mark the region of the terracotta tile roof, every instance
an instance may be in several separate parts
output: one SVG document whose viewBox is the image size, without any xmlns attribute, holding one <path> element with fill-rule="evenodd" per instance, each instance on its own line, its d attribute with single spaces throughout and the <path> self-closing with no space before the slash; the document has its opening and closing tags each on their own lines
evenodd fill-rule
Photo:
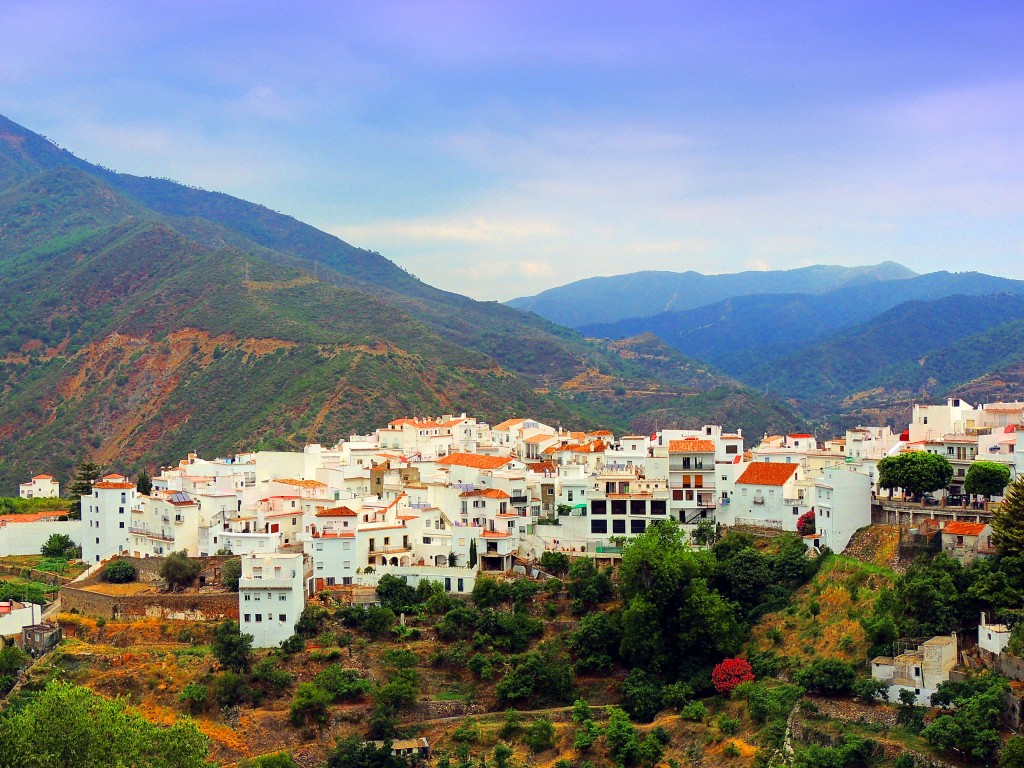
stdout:
<svg viewBox="0 0 1024 768">
<path fill-rule="evenodd" d="M 505 466 L 513 460 L 511 457 L 489 456 L 480 454 L 464 453 L 455 452 L 439 460 L 438 464 L 442 466 L 461 466 L 480 469 L 497 469 Z"/>
<path fill-rule="evenodd" d="M 102 481 L 123 481 L 127 480 L 127 477 L 123 475 L 115 473 L 103 476 Z"/>
<path fill-rule="evenodd" d="M 782 486 L 788 481 L 798 468 L 798 464 L 771 462 L 756 462 L 749 465 L 738 479 L 736 484 Z"/>
<path fill-rule="evenodd" d="M 480 534 L 482 538 L 508 538 L 512 535 L 507 532 L 488 531 L 484 531 Z"/>
<path fill-rule="evenodd" d="M 355 538 L 355 532 L 344 532 L 326 531 L 316 534 L 316 537 L 321 538 Z"/>
<path fill-rule="evenodd" d="M 553 454 L 562 449 L 561 446 L 553 445 L 547 448 L 542 451 L 542 455 L 549 455 Z"/>
<path fill-rule="evenodd" d="M 607 449 L 608 445 L 605 441 L 599 439 L 588 443 L 577 443 L 569 444 L 559 449 L 560 450 L 571 451 L 577 453 L 602 453 Z"/>
<path fill-rule="evenodd" d="M 523 423 L 526 420 L 519 418 L 513 418 L 502 422 L 492 428 L 492 430 L 507 430 L 516 425 Z"/>
<path fill-rule="evenodd" d="M 982 523 L 975 523 L 960 521 L 948 522 L 942 530 L 943 534 L 975 536 L 979 536 L 987 526 Z"/>
<path fill-rule="evenodd" d="M 105 489 L 123 489 L 123 490 L 135 488 L 135 485 L 129 482 L 121 482 L 105 481 L 103 482 L 95 483 L 92 488 Z"/>
<path fill-rule="evenodd" d="M 742 436 L 738 434 L 722 434 L 721 437 L 723 439 L 742 439 Z"/>
<path fill-rule="evenodd" d="M 58 517 L 66 517 L 69 512 L 60 510 L 54 510 L 36 513 L 0 515 L 0 524 L 13 523 L 21 523 L 36 522 L 42 520 L 52 519 Z"/>
<path fill-rule="evenodd" d="M 794 433 L 787 436 L 789 437 L 799 439 L 804 439 L 811 438 L 812 435 L 805 433 Z"/>
<path fill-rule="evenodd" d="M 523 443 L 530 444 L 538 444 L 552 440 L 556 440 L 558 436 L 551 434 L 539 434 L 524 439 Z"/>
<path fill-rule="evenodd" d="M 668 449 L 670 453 L 691 452 L 695 453 L 711 453 L 715 452 L 715 445 L 713 441 L 691 438 L 670 441 Z"/>
<path fill-rule="evenodd" d="M 478 489 L 476 490 L 464 492 L 460 494 L 460 498 L 478 497 L 482 497 L 498 499 L 506 499 L 511 498 L 509 494 L 498 489 Z"/>
<path fill-rule="evenodd" d="M 285 479 L 277 479 L 273 482 L 305 488 L 315 488 L 326 487 L 326 484 L 318 481 L 312 480 L 284 478 Z"/>
<path fill-rule="evenodd" d="M 609 430 L 598 430 L 587 433 L 591 436 L 604 437 L 609 437 L 614 434 Z"/>
<path fill-rule="evenodd" d="M 324 509 L 317 512 L 316 517 L 359 517 L 356 512 L 345 506 L 336 507 L 328 509 Z"/>
<path fill-rule="evenodd" d="M 37 475 L 32 477 L 33 480 L 38 479 L 50 479 L 50 480 L 54 479 L 54 477 L 50 475 L 46 474 L 40 474 L 42 475 Z"/>
<path fill-rule="evenodd" d="M 542 473 L 546 472 L 553 473 L 557 473 L 557 465 L 553 462 L 547 461 L 533 463 L 527 466 L 527 470 L 537 473 Z"/>
</svg>

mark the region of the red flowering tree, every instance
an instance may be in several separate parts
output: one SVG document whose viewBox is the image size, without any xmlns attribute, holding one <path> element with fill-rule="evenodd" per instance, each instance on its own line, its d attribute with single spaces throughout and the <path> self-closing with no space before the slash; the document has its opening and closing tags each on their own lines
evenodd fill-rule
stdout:
<svg viewBox="0 0 1024 768">
<path fill-rule="evenodd" d="M 724 660 L 714 667 L 712 674 L 712 683 L 718 692 L 727 695 L 741 683 L 756 680 L 751 666 L 746 660 L 738 658 L 732 658 Z"/>
<path fill-rule="evenodd" d="M 815 512 L 811 510 L 798 518 L 797 525 L 797 532 L 802 536 L 806 536 L 813 535 L 816 531 L 815 516 Z"/>
</svg>

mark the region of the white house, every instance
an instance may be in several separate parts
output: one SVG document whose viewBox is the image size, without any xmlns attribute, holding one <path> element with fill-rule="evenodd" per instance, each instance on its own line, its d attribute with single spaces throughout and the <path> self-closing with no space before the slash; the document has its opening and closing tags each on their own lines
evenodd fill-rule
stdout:
<svg viewBox="0 0 1024 768">
<path fill-rule="evenodd" d="M 99 562 L 115 555 L 130 551 L 129 541 L 131 522 L 131 510 L 138 504 L 138 495 L 135 485 L 122 475 L 110 474 L 94 484 L 92 494 L 81 498 L 83 528 L 82 533 L 83 560 L 89 563 Z"/>
<path fill-rule="evenodd" d="M 914 692 L 916 704 L 929 706 L 931 695 L 936 692 L 939 684 L 948 680 L 950 672 L 956 664 L 958 649 L 956 634 L 949 636 L 936 636 L 925 642 L 914 651 L 909 651 L 894 657 L 878 657 L 872 660 L 872 678 L 888 683 L 888 701 L 898 702 L 900 691 L 906 689 Z"/>
<path fill-rule="evenodd" d="M 1010 640 L 1011 634 L 1010 628 L 1002 624 L 990 624 L 987 620 L 987 615 L 983 611 L 978 629 L 978 644 L 980 649 L 992 658 L 998 656 L 1004 651 Z"/>
<path fill-rule="evenodd" d="M 22 603 L 12 600 L 0 601 L 0 638 L 8 637 L 16 635 L 20 636 L 22 629 L 35 623 L 41 616 L 42 607 L 27 603 Z"/>
<path fill-rule="evenodd" d="M 821 476 L 814 480 L 812 504 L 815 511 L 816 532 L 819 537 L 818 546 L 828 547 L 835 552 L 842 552 L 848 544 L 850 539 L 858 529 L 871 524 L 871 493 L 872 483 L 867 474 L 840 467 L 823 469 Z"/>
<path fill-rule="evenodd" d="M 239 621 L 240 631 L 253 637 L 253 646 L 259 648 L 277 647 L 294 633 L 294 628 L 302 612 L 307 598 L 312 575 L 302 554 L 269 553 L 265 554 L 247 554 L 241 557 L 242 572 L 239 582 Z"/>
<path fill-rule="evenodd" d="M 32 477 L 28 483 L 21 483 L 19 486 L 19 494 L 20 498 L 28 499 L 33 498 L 56 498 L 60 496 L 60 485 L 51 475 L 41 474 Z"/>
<path fill-rule="evenodd" d="M 800 478 L 800 466 L 795 463 L 778 463 L 771 460 L 749 463 L 735 483 L 735 489 L 729 505 L 723 506 L 720 512 L 720 523 L 727 525 L 748 525 L 773 528 L 795 532 L 799 517 L 810 510 L 810 506 L 798 484 Z"/>
<path fill-rule="evenodd" d="M 38 554 L 52 534 L 67 534 L 75 544 L 82 545 L 82 536 L 83 524 L 81 520 L 65 520 L 67 513 L 62 511 L 41 513 L 6 515 L 0 516 L 0 557 L 15 555 Z"/>
</svg>

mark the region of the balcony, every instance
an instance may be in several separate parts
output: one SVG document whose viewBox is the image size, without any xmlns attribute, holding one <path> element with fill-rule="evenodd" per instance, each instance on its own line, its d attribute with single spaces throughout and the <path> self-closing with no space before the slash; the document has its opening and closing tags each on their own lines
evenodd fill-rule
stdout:
<svg viewBox="0 0 1024 768">
<path fill-rule="evenodd" d="M 397 546 L 388 546 L 369 549 L 367 554 L 396 554 L 405 553 L 411 551 L 411 546 L 401 545 Z"/>
<path fill-rule="evenodd" d="M 163 533 L 149 530 L 145 528 L 137 527 L 129 527 L 128 530 L 129 534 L 144 536 L 153 539 L 170 542 L 174 542 L 174 537 Z"/>
<path fill-rule="evenodd" d="M 239 580 L 239 589 L 262 589 L 273 590 L 292 589 L 293 583 L 290 579 L 282 578 L 246 578 L 244 577 Z"/>
<path fill-rule="evenodd" d="M 530 502 L 528 496 L 511 496 L 510 503 L 515 506 L 518 505 L 524 505 Z"/>
</svg>

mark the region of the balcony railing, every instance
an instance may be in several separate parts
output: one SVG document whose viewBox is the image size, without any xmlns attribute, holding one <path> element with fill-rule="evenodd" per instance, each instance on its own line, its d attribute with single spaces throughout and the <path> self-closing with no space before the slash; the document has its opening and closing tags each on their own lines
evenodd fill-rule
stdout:
<svg viewBox="0 0 1024 768">
<path fill-rule="evenodd" d="M 135 527 L 128 527 L 128 533 L 135 535 L 141 535 L 150 538 L 171 542 L 175 540 L 173 536 L 168 535 L 161 532 L 153 531 L 145 528 Z"/>
<path fill-rule="evenodd" d="M 387 547 L 372 548 L 368 550 L 368 554 L 394 554 L 403 553 L 411 551 L 411 546 L 385 546 Z"/>
</svg>

